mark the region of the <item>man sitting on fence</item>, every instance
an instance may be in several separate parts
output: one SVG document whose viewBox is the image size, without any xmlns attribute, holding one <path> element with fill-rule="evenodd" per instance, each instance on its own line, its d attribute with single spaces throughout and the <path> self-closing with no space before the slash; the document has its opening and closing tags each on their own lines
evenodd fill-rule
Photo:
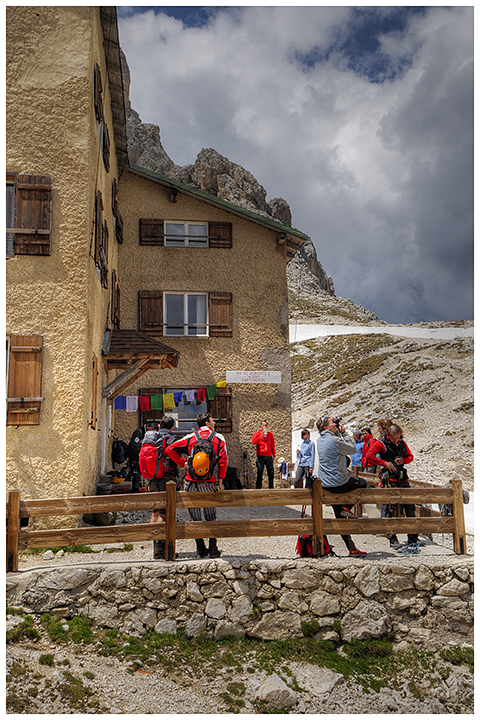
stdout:
<svg viewBox="0 0 480 720">
<path fill-rule="evenodd" d="M 210 413 L 204 412 L 197 417 L 198 430 L 174 442 L 165 449 L 169 458 L 178 465 L 182 467 L 187 463 L 187 470 L 184 482 L 184 490 L 188 492 L 211 492 L 217 489 L 224 489 L 223 483 L 226 473 L 228 462 L 225 440 L 222 435 L 215 433 L 215 422 Z M 197 553 L 202 558 L 208 555 L 213 558 L 220 556 L 221 552 L 217 547 L 216 538 L 210 538 L 208 551 L 203 538 L 196 539 Z M 216 521 L 216 507 L 203 508 L 204 521 Z M 192 521 L 201 521 L 201 508 L 189 508 L 189 515 Z M 188 459 L 181 455 L 186 455 Z"/>
<path fill-rule="evenodd" d="M 367 464 L 375 463 L 381 467 L 380 474 L 380 485 L 386 488 L 409 488 L 408 475 L 405 466 L 413 461 L 413 455 L 402 437 L 402 428 L 396 424 L 390 424 L 383 439 L 374 441 L 369 447 L 366 457 Z M 395 517 L 396 504 L 381 504 L 381 517 Z M 390 534 L 386 535 L 392 548 L 401 552 L 405 546 L 399 542 L 396 534 Z M 415 504 L 403 504 L 406 517 L 415 517 Z M 419 543 L 418 534 L 408 533 L 408 544 Z M 422 540 L 419 544 L 425 544 Z"/>
<path fill-rule="evenodd" d="M 325 416 L 316 421 L 320 436 L 317 441 L 318 467 L 318 474 L 323 488 L 329 492 L 341 494 L 361 488 L 365 488 L 367 484 L 363 478 L 350 477 L 346 461 L 346 457 L 355 453 L 356 449 L 354 441 L 346 432 L 345 428 L 340 422 L 340 418 L 335 419 L 330 416 Z M 352 505 L 331 505 L 336 518 L 349 517 L 357 518 L 351 511 Z M 366 556 L 365 552 L 357 549 L 350 535 L 341 535 L 350 556 Z"/>
</svg>

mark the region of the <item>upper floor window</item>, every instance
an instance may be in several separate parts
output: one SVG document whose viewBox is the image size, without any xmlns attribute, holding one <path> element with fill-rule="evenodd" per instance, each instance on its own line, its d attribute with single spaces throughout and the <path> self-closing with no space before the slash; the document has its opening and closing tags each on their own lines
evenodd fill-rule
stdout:
<svg viewBox="0 0 480 720">
<path fill-rule="evenodd" d="M 200 294 L 196 293 L 164 293 L 164 336 L 208 336 L 208 294 L 204 293 Z"/>
<path fill-rule="evenodd" d="M 12 256 L 21 254 L 50 255 L 51 249 L 52 195 L 52 178 L 35 175 L 19 175 L 15 173 L 6 173 L 6 256 Z"/>
<path fill-rule="evenodd" d="M 208 227 L 207 223 L 187 223 L 171 222 L 165 221 L 165 246 L 180 246 L 207 247 L 208 243 Z"/>
<path fill-rule="evenodd" d="M 232 248 L 232 223 L 216 221 L 205 222 L 185 221 L 165 221 L 161 219 L 139 218 L 139 241 L 141 245 L 153 245 L 173 247 L 201 247 L 215 249 Z"/>
<path fill-rule="evenodd" d="M 160 290 L 140 290 L 139 295 L 139 331 L 149 335 L 162 336 L 186 336 L 233 337 L 233 317 L 232 312 L 233 300 L 231 292 L 215 291 L 203 293 L 164 292 Z"/>
</svg>

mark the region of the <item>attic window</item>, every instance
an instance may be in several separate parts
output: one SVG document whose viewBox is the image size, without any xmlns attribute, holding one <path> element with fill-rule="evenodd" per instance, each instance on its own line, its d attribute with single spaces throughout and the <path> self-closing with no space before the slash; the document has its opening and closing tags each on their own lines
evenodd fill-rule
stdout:
<svg viewBox="0 0 480 720">
<path fill-rule="evenodd" d="M 208 228 L 207 223 L 190 223 L 186 222 L 182 223 L 165 221 L 165 246 L 175 246 L 207 247 L 208 239 Z"/>
</svg>

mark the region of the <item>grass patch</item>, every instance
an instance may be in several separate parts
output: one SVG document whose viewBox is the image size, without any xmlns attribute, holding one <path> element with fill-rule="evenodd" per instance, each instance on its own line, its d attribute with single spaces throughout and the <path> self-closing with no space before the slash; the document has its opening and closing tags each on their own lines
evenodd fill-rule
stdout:
<svg viewBox="0 0 480 720">
<path fill-rule="evenodd" d="M 454 665 L 466 665 L 473 674 L 474 670 L 474 650 L 470 647 L 453 646 L 451 647 L 442 649 L 439 653 L 441 658 Z"/>
<path fill-rule="evenodd" d="M 9 643 L 18 642 L 25 639 L 37 640 L 39 636 L 39 632 L 33 626 L 33 616 L 25 616 L 25 620 L 17 625 L 18 626 L 6 632 L 6 642 Z"/>
<path fill-rule="evenodd" d="M 54 655 L 52 654 L 42 654 L 39 658 L 39 663 L 43 665 L 46 665 L 52 667 L 54 663 Z"/>
<path fill-rule="evenodd" d="M 73 676 L 70 672 L 64 670 L 63 675 L 66 682 L 60 685 L 58 689 L 64 700 L 73 708 L 83 707 L 87 699 L 93 694 L 91 690 L 85 686 L 83 684 L 82 680 Z"/>
<path fill-rule="evenodd" d="M 116 549 L 114 548 L 110 548 L 105 551 L 108 553 L 121 552 L 125 552 L 132 551 L 134 546 L 130 543 L 126 543 L 123 548 Z"/>
<path fill-rule="evenodd" d="M 95 550 L 91 547 L 86 545 L 77 545 L 75 546 L 56 547 L 46 548 L 32 548 L 25 551 L 24 550 L 24 554 L 29 555 L 39 555 L 44 553 L 45 551 L 50 550 L 55 553 L 62 550 L 66 553 L 83 553 L 87 554 L 92 553 L 100 553 L 102 550 Z"/>
<path fill-rule="evenodd" d="M 94 621 L 90 618 L 83 616 L 74 616 L 71 620 L 67 621 L 63 618 L 46 613 L 42 615 L 40 619 L 46 630 L 51 640 L 66 642 L 68 640 L 78 643 L 90 643 L 93 637 L 92 626 Z M 64 628 L 68 625 L 68 629 Z"/>
</svg>

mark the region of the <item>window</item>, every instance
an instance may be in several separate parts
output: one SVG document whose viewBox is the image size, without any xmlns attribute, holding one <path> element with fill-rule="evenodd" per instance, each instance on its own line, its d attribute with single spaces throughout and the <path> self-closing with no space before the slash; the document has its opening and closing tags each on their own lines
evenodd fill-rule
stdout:
<svg viewBox="0 0 480 720">
<path fill-rule="evenodd" d="M 106 221 L 103 221 L 103 203 L 101 191 L 97 191 L 95 198 L 95 253 L 94 258 L 98 273 L 99 278 L 103 287 L 108 288 L 108 229 Z"/>
<path fill-rule="evenodd" d="M 232 223 L 226 222 L 195 222 L 165 221 L 161 219 L 154 219 L 140 218 L 139 223 L 139 242 L 143 245 L 154 245 L 170 247 L 198 247 L 215 249 L 232 247 Z"/>
<path fill-rule="evenodd" d="M 94 74 L 94 106 L 96 118 L 99 123 L 103 120 L 103 105 L 102 88 L 101 73 L 99 65 L 95 63 Z"/>
<path fill-rule="evenodd" d="M 120 329 L 120 289 L 117 280 L 116 270 L 112 270 L 111 299 L 111 312 L 110 316 L 111 324 L 113 329 Z"/>
<path fill-rule="evenodd" d="M 110 142 L 108 128 L 106 122 L 102 121 L 98 127 L 99 139 L 100 147 L 106 171 L 109 172 L 110 168 Z"/>
<path fill-rule="evenodd" d="M 208 237 L 208 230 L 206 222 L 202 224 L 196 223 L 187 223 L 165 222 L 165 246 L 172 246 L 207 247 Z"/>
<path fill-rule="evenodd" d="M 98 360 L 95 354 L 93 354 L 92 369 L 92 389 L 91 410 L 91 414 L 90 427 L 96 431 L 97 425 L 97 398 L 98 374 Z"/>
<path fill-rule="evenodd" d="M 42 336 L 9 336 L 7 347 L 7 425 L 11 426 L 24 425 L 38 425 L 40 421 L 41 402 L 45 399 L 41 396 L 42 385 L 43 341 Z"/>
<path fill-rule="evenodd" d="M 206 336 L 208 323 L 207 310 L 207 294 L 171 293 L 164 293 L 164 336 L 180 336 L 184 335 L 193 336 Z"/>
<path fill-rule="evenodd" d="M 191 336 L 232 337 L 233 331 L 232 300 L 232 293 L 228 292 L 193 293 L 168 292 L 164 293 L 160 290 L 150 290 L 148 291 L 139 291 L 139 331 L 150 335 L 165 336 Z"/>
<path fill-rule="evenodd" d="M 147 420 L 152 419 L 158 421 L 165 415 L 172 417 L 176 420 L 176 434 L 181 435 L 191 432 L 198 427 L 196 420 L 197 416 L 206 411 L 210 412 L 216 423 L 215 428 L 220 433 L 232 433 L 232 388 L 217 388 L 215 400 L 206 400 L 202 403 L 193 402 L 185 405 L 185 394 L 174 410 L 164 411 L 151 410 L 140 413 L 140 425 L 144 425 Z M 155 388 L 139 388 L 139 395 L 154 395 L 166 393 L 176 393 L 197 388 L 180 388 L 159 387 Z"/>
<path fill-rule="evenodd" d="M 117 198 L 118 194 L 118 189 L 117 182 L 115 178 L 113 178 L 112 187 L 112 209 L 114 228 L 114 232 L 116 239 L 119 244 L 123 244 L 123 218 L 119 210 Z"/>
<path fill-rule="evenodd" d="M 50 255 L 51 248 L 52 192 L 52 178 L 42 176 L 18 175 L 14 173 L 7 173 L 6 182 L 6 256 L 11 256 L 23 254 Z"/>
</svg>

